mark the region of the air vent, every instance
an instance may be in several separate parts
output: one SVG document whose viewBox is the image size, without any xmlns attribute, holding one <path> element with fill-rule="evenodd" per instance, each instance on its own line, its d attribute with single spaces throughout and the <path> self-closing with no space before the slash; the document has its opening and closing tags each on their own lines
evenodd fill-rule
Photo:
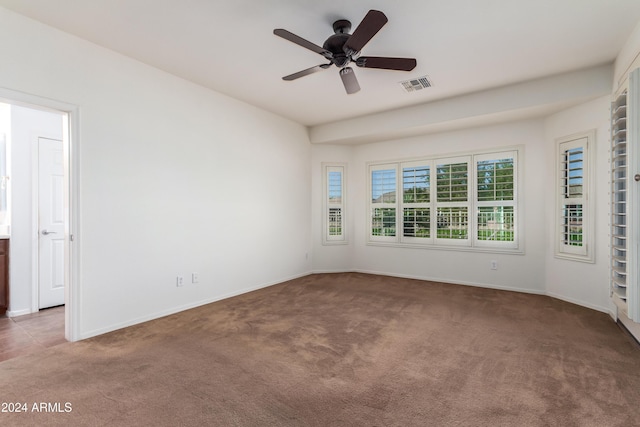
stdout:
<svg viewBox="0 0 640 427">
<path fill-rule="evenodd" d="M 415 92 L 432 86 L 432 82 L 430 80 L 428 76 L 424 76 L 414 79 L 412 79 L 400 82 L 400 83 L 406 92 L 409 93 Z"/>
</svg>

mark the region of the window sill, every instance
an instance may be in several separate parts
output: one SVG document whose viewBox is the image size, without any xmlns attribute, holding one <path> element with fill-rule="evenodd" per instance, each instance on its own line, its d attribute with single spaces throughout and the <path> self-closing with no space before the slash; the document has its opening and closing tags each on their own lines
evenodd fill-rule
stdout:
<svg viewBox="0 0 640 427">
<path fill-rule="evenodd" d="M 348 245 L 349 243 L 348 241 L 344 240 L 339 240 L 333 241 L 329 240 L 324 240 L 322 243 L 323 246 L 329 246 L 344 245 Z"/>
<path fill-rule="evenodd" d="M 570 261 L 574 261 L 586 263 L 595 264 L 595 260 L 594 257 L 586 256 L 582 255 L 568 254 L 560 253 L 556 253 L 554 258 L 561 259 Z"/>
<path fill-rule="evenodd" d="M 517 248 L 509 248 L 487 247 L 471 246 L 449 245 L 431 245 L 417 244 L 393 242 L 389 242 L 367 241 L 367 246 L 373 246 L 390 247 L 403 248 L 420 249 L 444 251 L 472 252 L 479 253 L 493 253 L 517 255 L 524 255 L 525 253 L 523 249 Z"/>
</svg>

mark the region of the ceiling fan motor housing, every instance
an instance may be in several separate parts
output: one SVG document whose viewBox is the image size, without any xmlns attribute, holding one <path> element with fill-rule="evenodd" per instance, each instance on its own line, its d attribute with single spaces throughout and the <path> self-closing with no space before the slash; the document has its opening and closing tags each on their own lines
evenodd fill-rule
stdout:
<svg viewBox="0 0 640 427">
<path fill-rule="evenodd" d="M 335 33 L 328 38 L 323 45 L 323 48 L 332 53 L 333 56 L 331 60 L 333 64 L 340 68 L 345 66 L 352 60 L 351 55 L 346 54 L 343 48 L 346 42 L 351 36 L 349 32 L 351 28 L 351 23 L 347 20 L 336 20 L 333 25 L 333 29 Z"/>
</svg>

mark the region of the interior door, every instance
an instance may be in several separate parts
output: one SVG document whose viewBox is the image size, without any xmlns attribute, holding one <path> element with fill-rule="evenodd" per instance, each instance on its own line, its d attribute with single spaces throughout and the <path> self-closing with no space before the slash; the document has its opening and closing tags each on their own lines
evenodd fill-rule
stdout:
<svg viewBox="0 0 640 427">
<path fill-rule="evenodd" d="M 38 189 L 39 255 L 38 264 L 39 308 L 47 308 L 64 304 L 64 201 L 63 186 L 64 180 L 63 145 L 61 140 L 39 137 L 38 142 Z"/>
</svg>

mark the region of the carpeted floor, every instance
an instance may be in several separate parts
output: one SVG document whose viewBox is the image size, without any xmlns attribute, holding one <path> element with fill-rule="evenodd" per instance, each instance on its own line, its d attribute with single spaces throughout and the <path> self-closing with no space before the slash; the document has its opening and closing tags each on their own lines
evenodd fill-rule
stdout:
<svg viewBox="0 0 640 427">
<path fill-rule="evenodd" d="M 0 425 L 95 426 L 597 426 L 640 426 L 640 349 L 607 315 L 544 296 L 362 274 L 325 274 L 313 275 L 80 342 L 62 344 L 37 354 L 0 362 L 1 409 L 13 409 L 8 403 L 27 403 L 27 413 L 0 413 Z"/>
</svg>

